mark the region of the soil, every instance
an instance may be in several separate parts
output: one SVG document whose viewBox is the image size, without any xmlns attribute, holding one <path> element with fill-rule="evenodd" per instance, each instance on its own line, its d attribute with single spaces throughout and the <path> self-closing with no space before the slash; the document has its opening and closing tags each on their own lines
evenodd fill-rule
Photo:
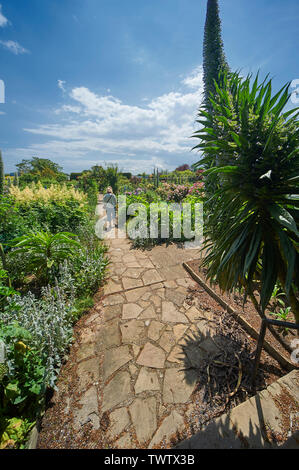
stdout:
<svg viewBox="0 0 299 470">
<path fill-rule="evenodd" d="M 187 263 L 194 272 L 199 274 L 203 281 L 213 289 L 216 294 L 220 297 L 238 313 L 240 313 L 253 328 L 258 332 L 260 331 L 261 323 L 261 319 L 256 311 L 254 305 L 248 297 L 244 305 L 243 295 L 236 293 L 231 294 L 223 293 L 218 286 L 213 283 L 212 287 L 206 277 L 206 269 L 201 267 L 202 260 L 194 260 Z M 289 353 L 277 339 L 273 336 L 269 330 L 267 330 L 265 338 L 277 351 L 289 361 Z M 276 328 L 277 332 L 286 344 L 287 343 L 291 348 L 291 341 L 298 337 L 296 331 L 289 329 L 287 332 L 284 330 Z M 268 318 L 276 319 L 268 313 L 274 310 L 274 305 L 270 305 L 265 313 Z M 292 314 L 290 313 L 288 320 L 290 322 L 294 321 Z"/>
</svg>

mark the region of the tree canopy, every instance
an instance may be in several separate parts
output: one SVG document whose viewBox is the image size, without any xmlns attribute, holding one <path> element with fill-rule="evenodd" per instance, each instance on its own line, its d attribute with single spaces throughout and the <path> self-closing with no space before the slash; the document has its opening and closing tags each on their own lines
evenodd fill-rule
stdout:
<svg viewBox="0 0 299 470">
<path fill-rule="evenodd" d="M 21 163 L 17 164 L 18 172 L 22 178 L 29 182 L 42 179 L 59 180 L 66 179 L 66 175 L 62 172 L 62 168 L 56 163 L 48 159 L 41 158 L 37 157 L 33 157 L 32 159 L 23 159 Z"/>
</svg>

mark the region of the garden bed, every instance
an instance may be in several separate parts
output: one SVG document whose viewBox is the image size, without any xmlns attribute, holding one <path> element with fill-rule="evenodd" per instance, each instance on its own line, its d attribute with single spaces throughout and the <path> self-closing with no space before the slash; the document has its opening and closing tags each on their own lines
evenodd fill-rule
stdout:
<svg viewBox="0 0 299 470">
<path fill-rule="evenodd" d="M 212 286 L 205 276 L 205 269 L 201 267 L 202 259 L 197 259 L 184 264 L 185 268 L 191 275 L 221 306 L 234 315 L 237 320 L 248 333 L 256 340 L 258 339 L 261 325 L 261 319 L 257 313 L 249 297 L 243 306 L 243 296 L 237 293 L 229 295 L 227 293 L 223 293 L 217 285 Z M 289 353 L 277 339 L 267 329 L 264 345 L 264 349 L 287 370 L 291 370 L 297 367 L 289 358 Z M 297 337 L 295 330 L 289 330 L 287 334 L 282 338 L 286 343 L 290 345 L 291 341 Z"/>
<path fill-rule="evenodd" d="M 0 340 L 4 355 L 1 360 L 0 386 L 0 449 L 35 447 L 41 415 L 45 408 L 49 391 L 53 390 L 61 366 L 73 340 L 73 328 L 78 319 L 93 306 L 93 294 L 97 292 L 105 277 L 108 260 L 106 256 L 106 246 L 94 235 L 94 208 L 89 202 L 88 195 L 65 186 L 52 186 L 45 188 L 40 184 L 22 189 L 14 187 L 10 194 L 4 196 L 0 195 L 0 212 L 3 216 L 0 225 Z"/>
</svg>

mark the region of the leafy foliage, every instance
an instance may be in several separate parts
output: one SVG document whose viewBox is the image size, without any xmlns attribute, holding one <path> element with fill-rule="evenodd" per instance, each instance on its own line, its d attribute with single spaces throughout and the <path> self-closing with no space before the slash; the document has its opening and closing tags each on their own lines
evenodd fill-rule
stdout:
<svg viewBox="0 0 299 470">
<path fill-rule="evenodd" d="M 22 419 L 16 417 L 10 418 L 4 415 L 0 414 L 0 449 L 10 449 L 17 447 L 22 449 L 25 445 L 26 439 L 35 422 L 30 420 L 26 418 Z"/>
<path fill-rule="evenodd" d="M 76 294 L 79 298 L 83 296 L 94 294 L 100 284 L 103 280 L 106 273 L 106 268 L 108 264 L 108 259 L 105 255 L 106 250 L 101 244 L 98 247 L 92 250 L 88 250 L 87 248 L 82 248 L 76 252 L 76 257 L 69 262 L 66 260 L 64 264 L 61 266 L 60 271 L 62 277 L 69 274 L 69 279 Z"/>
<path fill-rule="evenodd" d="M 44 181 L 65 181 L 67 177 L 62 171 L 62 168 L 57 164 L 48 159 L 34 157 L 30 160 L 22 160 L 22 162 L 16 165 L 18 169 L 20 176 L 20 184 L 27 184 L 33 182 Z"/>
<path fill-rule="evenodd" d="M 160 197 L 158 195 L 158 191 L 154 192 L 154 197 L 151 197 L 151 192 L 128 195 L 126 201 L 127 224 L 130 225 L 134 217 L 140 214 L 139 209 L 141 205 L 146 214 L 146 229 L 147 235 L 142 238 L 138 237 L 134 239 L 133 244 L 137 247 L 144 247 L 157 245 L 162 243 L 190 241 L 189 238 L 186 238 L 183 232 L 184 223 L 183 222 L 183 211 L 177 212 L 172 205 L 176 206 L 176 209 L 182 208 L 181 204 L 187 203 L 190 204 L 190 216 L 191 214 L 190 227 L 193 231 L 195 227 L 195 204 L 201 202 L 201 198 L 197 196 L 188 195 L 189 188 L 178 186 L 178 192 L 169 190 L 170 185 L 166 184 L 167 190 L 159 193 Z M 158 232 L 153 236 L 150 231 L 151 216 L 156 217 L 157 228 Z M 137 208 L 135 212 L 128 215 L 133 208 Z M 167 229 L 168 234 L 163 235 L 165 226 Z M 162 194 L 165 199 L 160 199 Z M 128 231 L 129 237 L 131 232 Z M 178 199 L 174 199 L 177 195 Z"/>
<path fill-rule="evenodd" d="M 8 306 L 0 314 L 0 320 L 8 329 L 14 331 L 14 338 L 19 334 L 18 325 L 22 325 L 22 337 L 20 340 L 28 347 L 30 351 L 36 351 L 41 362 L 40 363 L 44 368 L 43 387 L 54 387 L 56 378 L 61 365 L 63 356 L 72 339 L 72 312 L 74 300 L 72 296 L 67 296 L 64 290 L 60 287 L 51 288 L 48 286 L 43 288 L 41 298 L 37 298 L 31 292 L 21 297 L 16 297 L 11 300 Z M 8 354 L 10 358 L 8 361 L 9 373 L 13 378 L 21 366 Z M 14 342 L 10 340 L 6 343 L 9 352 L 13 346 Z M 1 331 L 5 330 L 2 326 Z M 12 317 L 14 320 L 12 325 Z"/>
<path fill-rule="evenodd" d="M 89 170 L 85 170 L 78 178 L 79 184 L 84 191 L 88 193 L 95 183 L 97 184 L 98 191 L 105 191 L 108 186 L 112 186 L 114 193 L 117 193 L 119 180 L 120 176 L 117 165 L 108 165 L 107 168 L 103 168 L 102 166 L 96 165 Z"/>
<path fill-rule="evenodd" d="M 23 233 L 29 228 L 27 225 L 25 220 L 20 216 L 12 198 L 7 196 L 0 196 L 0 243 L 2 243 L 5 249 L 5 244 L 13 238 L 17 237 Z"/>
<path fill-rule="evenodd" d="M 80 247 L 80 244 L 74 239 L 75 235 L 68 232 L 63 232 L 52 235 L 51 233 L 42 231 L 36 232 L 31 231 L 27 234 L 12 240 L 11 245 L 13 247 L 12 256 L 23 254 L 25 255 L 27 273 L 35 273 L 38 279 L 49 281 L 50 271 L 58 267 L 65 259 L 74 255 L 75 249 Z"/>
<path fill-rule="evenodd" d="M 6 362 L 0 364 L 0 448 L 22 447 L 27 435 L 44 403 L 45 391 L 49 388 L 53 388 L 63 359 L 73 338 L 73 323 L 94 304 L 92 296 L 105 276 L 107 263 L 105 255 L 106 248 L 94 234 L 94 207 L 97 197 L 97 186 L 92 184 L 86 194 L 74 188 L 73 183 L 62 184 L 47 184 L 45 176 L 41 177 L 42 184 L 39 183 L 24 187 L 25 178 L 32 180 L 32 175 L 24 173 L 21 178 L 21 188 L 16 184 L 10 186 L 8 195 L 0 197 L 0 341 L 5 341 L 6 351 Z M 33 287 L 35 294 L 28 292 Z M 67 270 L 62 269 L 67 264 Z"/>
<path fill-rule="evenodd" d="M 13 288 L 11 285 L 7 270 L 0 269 L 0 309 L 7 302 L 8 298 L 14 296 L 12 295 L 17 295 L 17 293 Z"/>
<path fill-rule="evenodd" d="M 31 333 L 21 326 L 16 322 L 7 325 L 3 324 L 1 326 L 0 339 L 6 344 L 8 371 L 6 377 L 2 379 L 4 407 L 10 405 L 30 405 L 30 403 L 23 403 L 27 400 L 34 399 L 38 397 L 42 397 L 45 391 L 45 367 L 43 366 L 41 358 L 36 350 L 27 346 L 32 340 Z"/>
<path fill-rule="evenodd" d="M 49 231 L 53 233 L 68 231 L 74 232 L 79 225 L 84 225 L 90 218 L 86 196 L 80 192 L 72 188 L 52 186 L 46 189 L 39 185 L 34 185 L 21 190 L 17 187 L 10 187 L 11 194 L 7 196 L 0 196 L 0 243 L 2 243 L 6 251 L 10 248 L 6 244 L 15 238 L 25 234 L 34 226 L 36 230 Z"/>
</svg>

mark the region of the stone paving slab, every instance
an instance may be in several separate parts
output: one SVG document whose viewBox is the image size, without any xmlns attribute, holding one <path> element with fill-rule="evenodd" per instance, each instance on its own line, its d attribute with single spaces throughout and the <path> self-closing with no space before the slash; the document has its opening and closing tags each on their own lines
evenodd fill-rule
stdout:
<svg viewBox="0 0 299 470">
<path fill-rule="evenodd" d="M 190 374 L 190 380 L 187 381 L 185 373 L 181 371 L 177 368 L 173 368 L 166 369 L 164 377 L 163 392 L 163 403 L 165 404 L 172 403 L 176 404 L 188 402 L 196 384 L 196 380 L 197 376 L 194 372 Z"/>
<path fill-rule="evenodd" d="M 165 358 L 166 360 L 165 352 L 160 348 L 148 342 L 144 347 L 137 359 L 136 364 L 153 368 L 163 369 L 165 364 Z"/>
<path fill-rule="evenodd" d="M 105 380 L 111 376 L 115 372 L 120 369 L 123 365 L 129 362 L 132 358 L 131 353 L 130 355 L 129 347 L 124 345 L 117 348 L 111 349 L 106 352 L 104 360 L 103 369 L 103 376 Z"/>
<path fill-rule="evenodd" d="M 79 404 L 80 406 L 75 408 L 74 415 L 74 428 L 79 429 L 85 424 L 91 422 L 94 429 L 98 429 L 99 427 L 98 397 L 97 390 L 95 386 L 93 386 L 86 391 L 81 397 Z"/>
<path fill-rule="evenodd" d="M 103 311 L 105 321 L 104 344 L 103 379 L 109 381 L 104 385 L 101 412 L 109 415 L 110 424 L 107 433 L 113 446 L 120 448 L 131 448 L 136 440 L 142 446 L 150 445 L 156 446 L 164 439 L 169 439 L 183 424 L 185 418 L 180 405 L 189 401 L 195 386 L 195 375 L 190 381 L 190 373 L 187 384 L 185 374 L 179 371 L 183 364 L 181 343 L 183 338 L 192 333 L 190 329 L 200 312 L 190 311 L 190 307 L 185 303 L 188 287 L 196 285 L 182 267 L 182 261 L 193 258 L 195 252 L 175 247 L 156 247 L 150 251 L 132 250 L 130 242 L 125 239 L 109 239 L 110 277 L 104 289 Z M 166 412 L 169 405 L 176 408 Z"/>
<path fill-rule="evenodd" d="M 130 417 L 128 411 L 126 407 L 121 407 L 123 408 L 119 408 L 114 411 L 110 413 L 110 422 L 109 427 L 107 431 L 107 433 L 110 438 L 114 438 L 122 433 L 126 427 L 130 425 Z"/>
<path fill-rule="evenodd" d="M 156 371 L 153 371 L 144 367 L 140 370 L 137 380 L 135 384 L 135 393 L 136 395 L 145 391 L 160 391 L 160 386 L 158 378 Z"/>
<path fill-rule="evenodd" d="M 77 372 L 79 379 L 79 386 L 81 390 L 86 390 L 89 386 L 91 384 L 98 381 L 99 379 L 100 371 L 99 362 L 97 358 L 96 357 L 84 361 L 79 363 L 77 370 Z"/>
<path fill-rule="evenodd" d="M 102 407 L 102 412 L 112 409 L 117 405 L 127 400 L 131 395 L 131 377 L 129 372 L 123 371 L 116 374 L 113 378 L 105 387 L 103 393 L 103 399 L 101 409 Z"/>
<path fill-rule="evenodd" d="M 298 429 L 293 429 L 291 419 L 292 413 L 299 413 L 299 370 L 294 370 L 264 390 L 235 408 L 229 413 L 208 424 L 204 429 L 189 439 L 184 441 L 175 447 L 179 449 L 217 449 L 240 448 L 268 448 L 279 447 L 272 436 L 289 436 L 290 438 L 298 432 Z M 299 443 L 297 439 L 293 438 L 281 447 L 299 449 Z M 288 398 L 287 403 L 284 403 L 283 397 L 287 394 Z"/>
<path fill-rule="evenodd" d="M 157 445 L 165 439 L 168 440 L 170 436 L 174 435 L 181 430 L 184 425 L 184 421 L 182 415 L 175 410 L 170 413 L 170 415 L 165 418 L 160 426 L 157 430 L 152 439 L 149 445 L 150 449 Z"/>
<path fill-rule="evenodd" d="M 140 443 L 146 443 L 151 437 L 155 431 L 157 427 L 156 404 L 156 399 L 153 397 L 148 397 L 150 398 L 142 399 L 136 398 L 132 404 L 129 408 L 132 419 L 133 425 L 135 429 L 137 438 Z"/>
</svg>

